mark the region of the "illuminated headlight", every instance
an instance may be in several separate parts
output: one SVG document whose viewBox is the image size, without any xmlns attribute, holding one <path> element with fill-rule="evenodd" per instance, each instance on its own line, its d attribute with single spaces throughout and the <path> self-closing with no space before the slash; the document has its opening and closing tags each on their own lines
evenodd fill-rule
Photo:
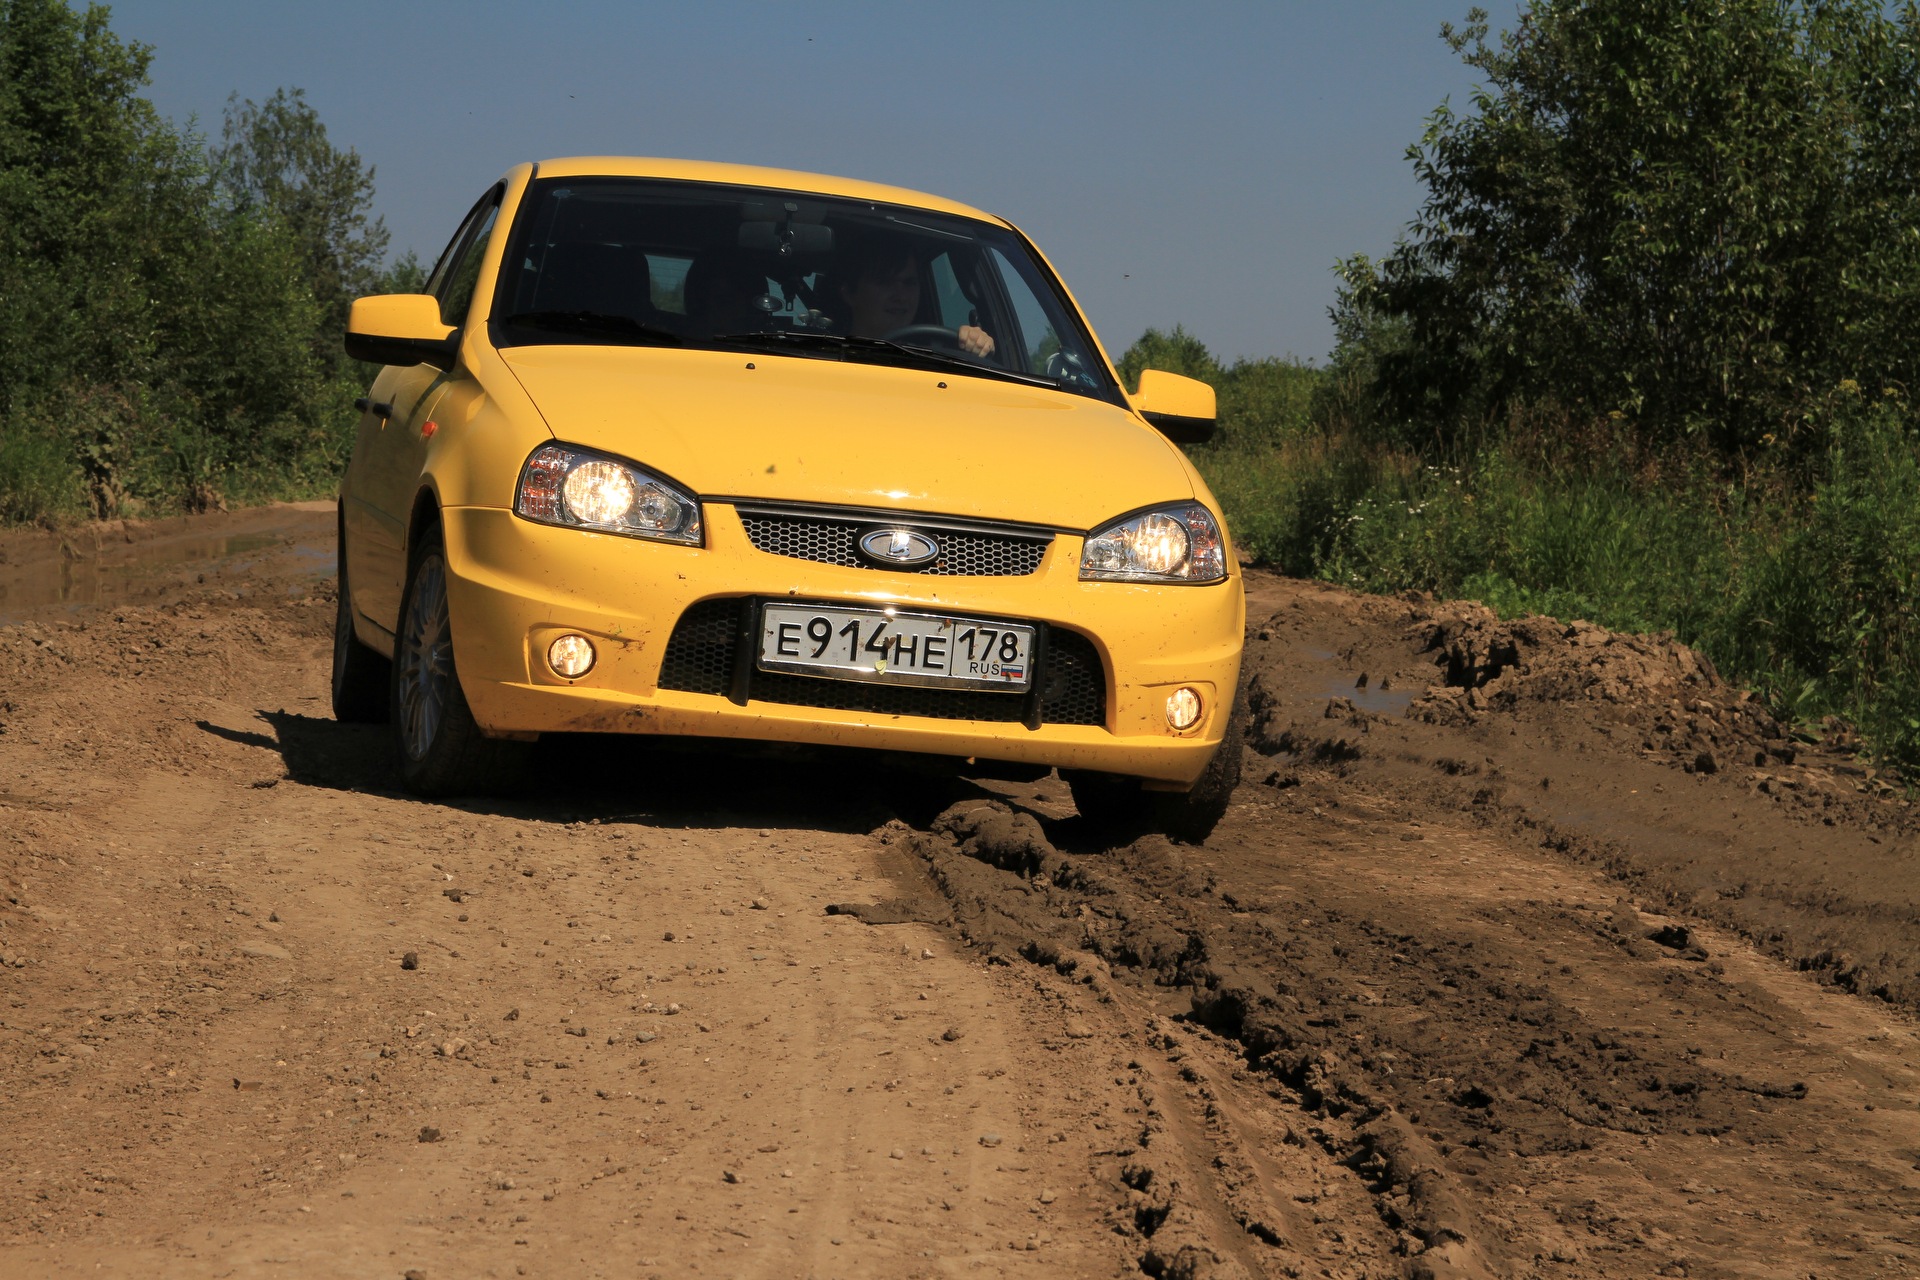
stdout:
<svg viewBox="0 0 1920 1280">
<path fill-rule="evenodd" d="M 1085 543 L 1080 569 L 1081 580 L 1189 583 L 1217 582 L 1226 577 L 1223 540 L 1216 519 L 1203 505 L 1187 502 L 1132 515 L 1094 532 Z"/>
<path fill-rule="evenodd" d="M 515 496 L 515 513 L 538 522 L 698 546 L 704 542 L 699 502 L 671 484 L 626 461 L 560 445 L 546 445 L 534 451 L 523 466 Z"/>
</svg>

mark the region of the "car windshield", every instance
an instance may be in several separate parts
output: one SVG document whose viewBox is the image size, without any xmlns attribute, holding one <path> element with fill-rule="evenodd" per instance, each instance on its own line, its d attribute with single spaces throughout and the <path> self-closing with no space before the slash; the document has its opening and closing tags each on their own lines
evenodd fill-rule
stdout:
<svg viewBox="0 0 1920 1280">
<path fill-rule="evenodd" d="M 965 375 L 1033 382 L 1113 401 L 1119 391 L 1053 278 L 1016 233 L 988 223 L 909 207 L 759 188 L 639 179 L 590 178 L 537 181 L 524 202 L 505 256 L 492 312 L 492 333 L 498 346 L 556 343 L 755 349 L 795 356 L 935 368 Z"/>
</svg>

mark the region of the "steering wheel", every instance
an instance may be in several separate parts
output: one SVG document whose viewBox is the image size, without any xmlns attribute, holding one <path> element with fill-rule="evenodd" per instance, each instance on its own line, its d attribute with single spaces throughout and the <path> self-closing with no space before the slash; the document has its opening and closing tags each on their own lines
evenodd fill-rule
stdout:
<svg viewBox="0 0 1920 1280">
<path fill-rule="evenodd" d="M 915 324 L 895 330 L 884 335 L 885 341 L 940 346 L 964 355 L 971 355 L 962 345 L 959 332 L 955 329 L 933 324 Z"/>
</svg>

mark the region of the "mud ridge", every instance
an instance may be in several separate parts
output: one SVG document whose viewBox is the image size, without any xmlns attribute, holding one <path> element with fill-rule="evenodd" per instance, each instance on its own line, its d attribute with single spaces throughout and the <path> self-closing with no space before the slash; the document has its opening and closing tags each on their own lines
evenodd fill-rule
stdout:
<svg viewBox="0 0 1920 1280">
<path fill-rule="evenodd" d="M 1335 1139 L 1326 1128 L 1314 1132 L 1334 1158 L 1363 1175 L 1383 1221 L 1419 1244 L 1406 1263 L 1409 1277 L 1443 1280 L 1493 1275 L 1471 1220 L 1431 1146 L 1386 1097 L 1307 1025 L 1302 1004 L 1269 979 L 1233 963 L 1232 947 L 1174 911 L 1161 911 L 1133 880 L 1142 875 L 1156 887 L 1196 896 L 1208 890 L 1165 838 L 1148 837 L 1105 858 L 1072 857 L 1054 849 L 1035 817 L 991 800 L 959 803 L 938 817 L 931 832 L 913 832 L 906 841 L 950 900 L 961 935 L 993 957 L 1018 956 L 1071 974 L 1093 956 L 1160 986 L 1191 989 L 1191 1021 L 1238 1042 L 1251 1064 L 1287 1086 L 1307 1109 L 1341 1122 Z M 1157 1229 L 1173 1208 L 1163 1200 L 1134 1222 L 1142 1240 L 1141 1269 L 1155 1277 L 1226 1274 L 1196 1267 L 1225 1265 L 1205 1246 L 1184 1240 L 1170 1252 Z M 1137 1165 L 1126 1181 L 1136 1193 L 1156 1183 L 1150 1165 Z M 1124 879 L 1096 866 L 1110 859 L 1134 874 Z M 1257 1223 L 1242 1225 L 1259 1236 Z"/>
</svg>

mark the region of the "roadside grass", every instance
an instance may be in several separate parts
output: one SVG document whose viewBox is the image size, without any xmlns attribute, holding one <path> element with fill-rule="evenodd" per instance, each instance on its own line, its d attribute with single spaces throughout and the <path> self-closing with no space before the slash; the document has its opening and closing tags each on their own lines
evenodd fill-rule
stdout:
<svg viewBox="0 0 1920 1280">
<path fill-rule="evenodd" d="M 1910 404 L 1892 393 L 1873 403 L 1843 399 L 1821 425 L 1827 449 L 1794 475 L 1759 464 L 1731 477 L 1702 455 L 1647 459 L 1607 444 L 1604 427 L 1581 439 L 1508 430 L 1465 456 L 1442 462 L 1378 442 L 1309 393 L 1310 413 L 1228 424 L 1229 389 L 1221 386 L 1222 442 L 1195 451 L 1195 460 L 1222 503 L 1239 546 L 1257 563 L 1371 592 L 1421 591 L 1480 600 L 1503 616 L 1537 613 L 1630 631 L 1669 632 L 1706 653 L 1726 677 L 1756 688 L 1781 717 L 1807 731 L 1832 714 L 1854 723 L 1870 755 L 1912 771 L 1920 765 L 1920 438 Z"/>
<path fill-rule="evenodd" d="M 51 527 L 85 520 L 160 516 L 327 496 L 335 492 L 352 445 L 357 414 L 351 406 L 359 387 L 353 370 L 306 393 L 311 411 L 251 423 L 210 420 L 204 407 L 143 386 L 66 386 L 56 394 L 22 400 L 0 419 L 0 526 L 27 524 Z"/>
</svg>

